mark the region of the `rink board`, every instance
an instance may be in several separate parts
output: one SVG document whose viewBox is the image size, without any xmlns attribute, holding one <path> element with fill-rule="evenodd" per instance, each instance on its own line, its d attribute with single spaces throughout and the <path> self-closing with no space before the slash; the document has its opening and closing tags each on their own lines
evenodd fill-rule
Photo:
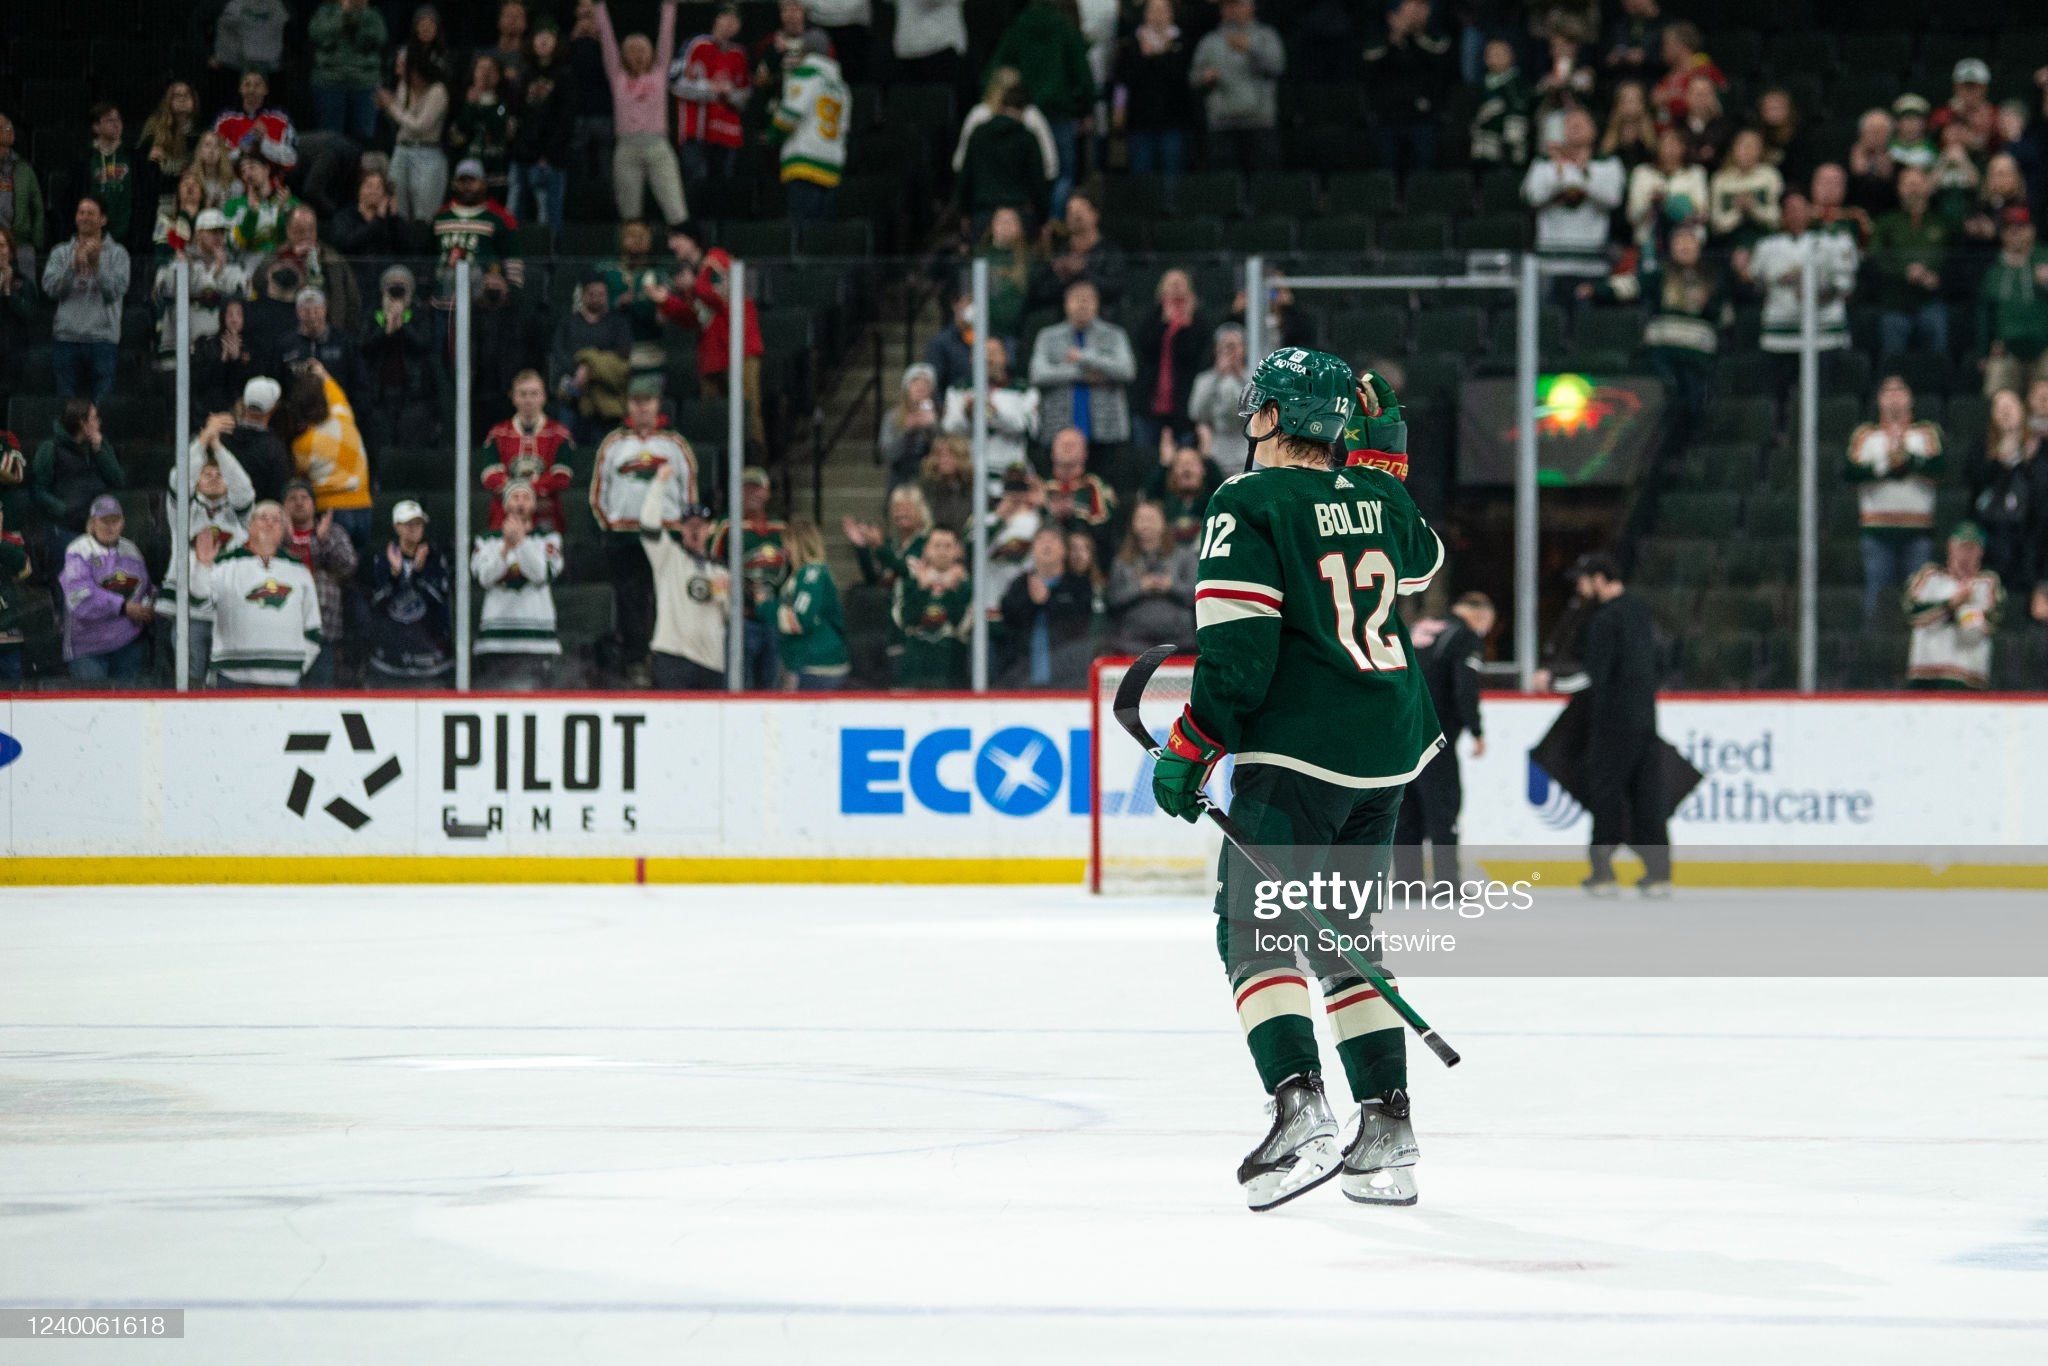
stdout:
<svg viewBox="0 0 2048 1366">
<path fill-rule="evenodd" d="M 0 882 L 1080 882 L 1089 845 L 1091 743 L 1086 696 L 890 696 L 693 699 L 623 695 L 392 699 L 352 694 L 280 698 L 47 696 L 0 699 Z M 2038 885 L 2048 861 L 2048 703 L 2033 698 L 1681 697 L 1661 703 L 1661 732 L 1708 774 L 1672 827 L 1682 880 L 1721 885 L 1925 885 L 1953 874 L 1883 859 L 1887 848 L 1972 847 L 1973 885 Z M 1589 820 L 1527 757 L 1560 709 L 1555 699 L 1488 698 L 1488 754 L 1464 760 L 1467 843 L 1569 848 L 1584 844 Z M 1149 759 L 1112 732 L 1099 759 L 1106 842 L 1202 857 L 1203 832 L 1160 816 L 1144 799 Z"/>
<path fill-rule="evenodd" d="M 1085 849 L 1089 734 L 1078 698 L 688 699 L 609 695 L 392 699 L 353 695 L 266 697 L 0 699 L 0 732 L 12 761 L 0 767 L 0 882 L 636 881 L 1079 882 Z"/>
</svg>

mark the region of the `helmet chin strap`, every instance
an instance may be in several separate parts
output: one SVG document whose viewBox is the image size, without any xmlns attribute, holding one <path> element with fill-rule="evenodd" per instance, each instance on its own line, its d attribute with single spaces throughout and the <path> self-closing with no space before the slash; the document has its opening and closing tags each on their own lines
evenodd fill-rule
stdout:
<svg viewBox="0 0 2048 1366">
<path fill-rule="evenodd" d="M 1251 420 L 1257 414 L 1251 414 L 1244 419 L 1243 433 L 1247 442 L 1246 460 L 1243 472 L 1248 473 L 1254 469 L 1257 462 L 1258 447 L 1262 443 L 1275 439 L 1279 433 L 1277 421 L 1273 429 L 1263 436 L 1255 436 L 1251 431 Z"/>
<path fill-rule="evenodd" d="M 1277 409 L 1275 412 L 1273 426 L 1264 436 L 1254 435 L 1251 429 L 1252 420 L 1262 412 L 1269 403 L 1245 415 L 1243 422 L 1243 433 L 1247 442 L 1246 462 L 1243 472 L 1249 473 L 1257 466 L 1258 449 L 1261 444 L 1274 440 L 1280 435 L 1281 429 Z"/>
</svg>

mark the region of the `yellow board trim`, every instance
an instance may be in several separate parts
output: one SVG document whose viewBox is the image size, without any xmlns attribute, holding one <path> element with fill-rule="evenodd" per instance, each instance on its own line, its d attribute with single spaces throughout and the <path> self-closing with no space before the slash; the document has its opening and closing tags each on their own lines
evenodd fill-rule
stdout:
<svg viewBox="0 0 2048 1366">
<path fill-rule="evenodd" d="M 27 857 L 0 859 L 0 886 L 424 884 L 682 884 L 1079 885 L 1085 876 L 1086 860 L 1054 858 L 652 858 L 644 859 L 511 856 L 371 857 L 301 856 Z M 1956 863 L 1937 869 L 1924 864 L 1894 861 L 1705 860 L 1681 857 L 1673 874 L 1678 886 L 1719 888 L 1956 889 L 2048 890 L 2048 864 Z M 1585 861 L 1562 859 L 1485 865 L 1487 876 L 1537 877 L 1540 887 L 1573 887 L 1590 871 Z M 1625 883 L 1641 876 L 1641 863 L 1623 858 L 1616 861 L 1616 873 Z"/>
<path fill-rule="evenodd" d="M 1053 858 L 649 858 L 643 861 L 630 858 L 518 857 L 364 857 L 336 856 L 244 857 L 138 857 L 18 858 L 0 860 L 0 885 L 55 886 L 185 884 L 624 884 L 762 883 L 779 884 L 1082 884 L 1086 860 Z"/>
<path fill-rule="evenodd" d="M 1710 860 L 1680 855 L 1674 863 L 1673 880 L 1675 886 L 1713 888 L 1956 890 L 1971 889 L 2048 890 L 2048 864 L 1954 863 L 1937 869 L 1922 863 L 1895 861 Z M 1487 861 L 1486 875 L 1506 879 L 1535 878 L 1539 887 L 1574 887 L 1591 872 L 1585 860 L 1540 860 L 1514 863 Z M 1641 862 L 1619 857 L 1615 862 L 1616 878 L 1625 883 L 1638 879 L 1644 870 Z"/>
</svg>

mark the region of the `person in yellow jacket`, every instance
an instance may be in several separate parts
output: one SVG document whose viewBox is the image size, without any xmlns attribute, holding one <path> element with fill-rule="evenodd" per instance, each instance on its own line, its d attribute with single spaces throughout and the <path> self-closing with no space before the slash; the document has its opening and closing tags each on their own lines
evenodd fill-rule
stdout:
<svg viewBox="0 0 2048 1366">
<path fill-rule="evenodd" d="M 346 393 L 317 360 L 308 360 L 297 367 L 285 408 L 285 433 L 298 475 L 313 484 L 319 510 L 333 513 L 335 523 L 343 528 L 359 551 L 366 545 L 373 526 L 371 485 L 365 444 Z"/>
</svg>

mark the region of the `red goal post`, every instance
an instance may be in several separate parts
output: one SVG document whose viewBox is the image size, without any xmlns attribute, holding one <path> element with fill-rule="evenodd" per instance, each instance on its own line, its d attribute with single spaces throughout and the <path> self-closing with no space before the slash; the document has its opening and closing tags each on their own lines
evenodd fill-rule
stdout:
<svg viewBox="0 0 2048 1366">
<path fill-rule="evenodd" d="M 1097 894 L 1200 893 L 1212 887 L 1222 838 L 1210 821 L 1191 824 L 1160 813 L 1151 796 L 1152 759 L 1125 734 L 1112 713 L 1116 692 L 1133 658 L 1117 656 L 1096 659 L 1090 673 L 1091 732 L 1089 890 Z M 1157 743 L 1189 698 L 1195 657 L 1187 655 L 1170 657 L 1152 676 L 1140 708 L 1143 721 Z M 1213 777 L 1210 792 L 1220 800 L 1228 793 L 1228 758 Z"/>
</svg>

